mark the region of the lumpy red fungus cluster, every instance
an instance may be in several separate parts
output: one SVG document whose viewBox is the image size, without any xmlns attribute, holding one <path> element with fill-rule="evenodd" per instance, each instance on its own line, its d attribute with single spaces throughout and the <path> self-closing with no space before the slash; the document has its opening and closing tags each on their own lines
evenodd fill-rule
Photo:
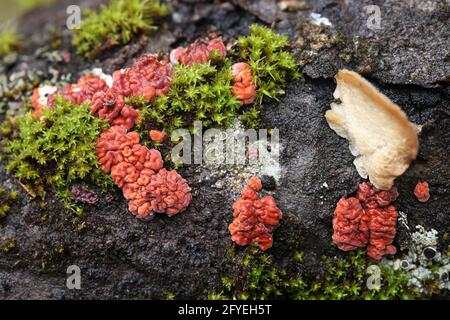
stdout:
<svg viewBox="0 0 450 320">
<path fill-rule="evenodd" d="M 79 104 L 88 103 L 91 107 L 91 112 L 100 118 L 105 119 L 112 125 L 120 125 L 125 126 L 129 131 L 139 119 L 139 110 L 136 110 L 125 103 L 125 97 L 140 96 L 149 101 L 156 96 L 166 95 L 170 88 L 170 83 L 172 76 L 172 68 L 169 62 L 165 59 L 159 59 L 158 56 L 151 54 L 144 54 L 136 60 L 134 64 L 129 68 L 122 69 L 113 73 L 113 81 L 111 87 L 103 79 L 91 74 L 81 77 L 76 84 L 68 84 L 61 90 L 59 90 L 48 97 L 47 107 L 51 107 L 55 101 L 55 97 L 59 95 L 75 104 Z M 35 104 L 35 116 L 39 119 L 42 105 Z M 38 101 L 39 97 L 34 98 Z"/>
<path fill-rule="evenodd" d="M 396 254 L 396 249 L 392 244 L 394 238 L 396 233 L 396 227 L 398 214 L 396 208 L 390 204 L 398 198 L 398 193 L 395 187 L 387 191 L 377 189 L 370 183 L 364 182 L 359 185 L 356 197 L 342 198 L 338 202 L 334 213 L 333 224 L 333 240 L 340 250 L 347 251 L 367 246 L 367 252 L 368 256 L 378 261 L 386 254 Z"/>
<path fill-rule="evenodd" d="M 171 51 L 170 56 L 170 60 L 172 64 L 179 63 L 183 65 L 198 64 L 207 63 L 213 57 L 213 53 L 216 53 L 218 58 L 224 59 L 226 56 L 226 48 L 221 39 L 219 38 L 209 40 L 203 39 L 198 39 L 191 44 L 186 47 L 179 47 Z"/>
<path fill-rule="evenodd" d="M 96 144 L 96 152 L 103 170 L 111 173 L 114 181 L 122 190 L 125 198 L 129 200 L 129 209 L 137 218 L 149 220 L 154 216 L 154 212 L 165 213 L 170 216 L 183 211 L 188 207 L 191 199 L 191 191 L 186 181 L 175 170 L 167 171 L 163 167 L 163 161 L 160 152 L 155 149 L 150 149 L 139 144 L 139 135 L 135 132 L 127 132 L 127 128 L 123 126 L 114 126 L 102 133 Z"/>
<path fill-rule="evenodd" d="M 171 216 L 183 211 L 187 208 L 191 200 L 191 190 L 186 181 L 174 170 L 168 171 L 163 168 L 163 162 L 160 152 L 155 149 L 150 149 L 140 144 L 138 133 L 128 131 L 135 125 L 139 118 L 139 111 L 124 103 L 126 97 L 140 96 L 149 101 L 156 96 L 162 96 L 168 94 L 172 77 L 172 66 L 167 60 L 151 54 L 144 54 L 136 60 L 131 67 L 119 70 L 113 73 L 111 85 L 96 75 L 90 74 L 84 76 L 75 84 L 68 84 L 61 90 L 44 90 L 36 89 L 32 101 L 35 109 L 34 116 L 40 120 L 42 108 L 51 108 L 59 95 L 75 104 L 88 103 L 91 108 L 91 112 L 100 118 L 108 120 L 111 125 L 109 129 L 101 134 L 96 143 L 96 153 L 102 168 L 105 172 L 110 173 L 116 185 L 122 189 L 124 197 L 129 201 L 129 210 L 138 218 L 148 220 L 154 216 L 154 212 L 164 213 Z M 166 139 L 165 132 L 158 132 L 151 135 L 159 141 Z"/>
<path fill-rule="evenodd" d="M 232 91 L 233 95 L 237 97 L 241 104 L 252 104 L 256 97 L 256 86 L 253 81 L 252 73 L 250 67 L 247 63 L 237 63 L 232 66 L 233 78 L 233 82 Z"/>
<path fill-rule="evenodd" d="M 122 189 L 124 197 L 129 200 L 129 210 L 140 219 L 151 219 L 154 212 L 163 212 L 170 216 L 183 211 L 188 207 L 191 199 L 191 191 L 186 181 L 174 170 L 168 171 L 164 169 L 160 152 L 154 149 L 150 149 L 140 144 L 138 134 L 130 131 L 140 118 L 140 111 L 126 104 L 126 97 L 143 97 L 147 102 L 158 96 L 164 96 L 169 92 L 174 71 L 172 64 L 179 63 L 185 65 L 208 63 L 212 58 L 225 60 L 227 50 L 221 38 L 199 39 L 188 46 L 171 50 L 170 61 L 153 54 L 145 54 L 138 58 L 131 67 L 115 71 L 111 77 L 93 74 L 88 74 L 80 78 L 76 84 L 69 84 L 58 90 L 54 87 L 46 86 L 35 89 L 32 100 L 35 118 L 41 119 L 43 108 L 51 108 L 55 103 L 57 95 L 75 104 L 89 104 L 91 112 L 100 118 L 106 119 L 112 126 L 97 139 L 96 152 L 103 170 L 111 175 L 115 183 Z M 281 212 L 276 206 L 273 198 L 269 196 L 259 199 L 256 193 L 261 188 L 255 177 L 244 191 L 242 197 L 235 205 L 235 220 L 230 227 L 234 240 L 240 244 L 258 243 L 263 250 L 272 246 L 271 234 L 281 217 Z M 244 104 L 252 104 L 256 95 L 256 88 L 249 65 L 245 63 L 238 63 L 232 66 L 233 80 L 232 93 Z M 163 143 L 168 137 L 164 131 L 150 130 L 148 135 L 154 143 Z"/>
<path fill-rule="evenodd" d="M 425 181 L 424 181 L 417 183 L 414 190 L 414 194 L 418 200 L 418 201 L 423 203 L 427 202 L 430 198 L 429 184 Z"/>
<path fill-rule="evenodd" d="M 242 191 L 241 197 L 233 205 L 233 211 L 234 221 L 229 225 L 229 229 L 233 241 L 242 246 L 254 244 L 257 244 L 261 250 L 266 250 L 272 247 L 273 241 L 272 234 L 282 217 L 282 212 L 277 208 L 275 200 L 272 196 L 266 196 L 259 198 L 258 193 L 262 188 L 261 180 L 253 176 L 246 187 Z"/>
</svg>

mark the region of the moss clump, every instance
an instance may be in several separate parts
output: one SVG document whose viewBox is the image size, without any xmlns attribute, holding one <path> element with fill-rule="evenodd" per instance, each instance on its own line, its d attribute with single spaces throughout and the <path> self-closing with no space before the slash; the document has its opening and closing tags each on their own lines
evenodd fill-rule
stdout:
<svg viewBox="0 0 450 320">
<path fill-rule="evenodd" d="M 208 299 L 249 299 L 253 300 L 266 299 L 295 299 L 299 300 L 326 299 L 336 300 L 345 299 L 410 299 L 417 298 L 418 294 L 412 289 L 407 286 L 408 282 L 407 275 L 403 272 L 379 265 L 381 280 L 380 285 L 368 289 L 367 280 L 370 276 L 367 272 L 369 264 L 366 260 L 364 251 L 351 252 L 346 258 L 340 258 L 336 259 L 324 258 L 325 272 L 312 280 L 302 275 L 298 268 L 303 258 L 303 253 L 296 253 L 293 258 L 294 262 L 285 269 L 280 269 L 273 263 L 273 257 L 252 247 L 239 262 L 234 260 L 232 264 L 234 269 L 233 275 L 222 276 L 222 286 L 223 290 L 219 293 L 208 293 Z"/>
<path fill-rule="evenodd" d="M 366 256 L 364 250 L 359 250 L 349 254 L 347 257 L 335 259 L 325 258 L 323 259 L 326 266 L 326 272 L 321 278 L 312 282 L 305 292 L 301 292 L 294 298 L 321 299 L 329 299 L 338 300 L 342 299 L 353 300 L 357 299 L 374 300 L 413 299 L 418 297 L 418 293 L 413 289 L 408 287 L 408 276 L 402 271 L 397 271 L 382 265 L 374 265 L 375 268 L 379 268 L 381 280 L 379 284 L 373 283 L 372 289 L 369 289 L 367 283 L 372 275 L 367 271 L 370 270 L 371 263 L 366 260 Z"/>
<path fill-rule="evenodd" d="M 1 247 L 0 246 L 0 250 L 3 254 L 7 254 L 12 250 L 16 248 L 17 244 L 16 240 L 12 239 L 14 240 L 10 240 L 5 244 Z"/>
<path fill-rule="evenodd" d="M 276 33 L 269 28 L 258 24 L 253 24 L 250 28 L 249 36 L 241 37 L 237 40 L 237 50 L 236 55 L 245 61 L 250 65 L 255 83 L 257 86 L 257 96 L 252 108 L 242 115 L 242 120 L 248 124 L 254 124 L 259 118 L 259 112 L 264 96 L 277 100 L 279 96 L 284 93 L 284 87 L 289 79 L 299 78 L 298 67 L 293 56 L 289 51 L 289 42 L 287 37 Z"/>
<path fill-rule="evenodd" d="M 236 115 L 240 105 L 238 101 L 233 95 L 231 91 L 232 72 L 231 71 L 231 62 L 227 59 L 225 62 L 217 65 L 211 63 L 186 66 L 179 64 L 175 65 L 175 75 L 172 80 L 171 88 L 167 96 L 159 97 L 154 100 L 151 107 L 143 109 L 142 117 L 144 122 L 151 121 L 160 127 L 163 127 L 169 133 L 178 128 L 183 127 L 192 127 L 194 121 L 198 120 L 202 121 L 205 127 L 216 125 L 227 127 L 231 125 L 232 121 Z"/>
<path fill-rule="evenodd" d="M 84 16 L 80 26 L 71 30 L 73 34 L 72 43 L 77 49 L 78 53 L 87 58 L 93 57 L 102 51 L 118 45 L 122 45 L 128 43 L 135 35 L 157 29 L 153 24 L 156 18 L 164 16 L 168 14 L 167 6 L 160 4 L 159 0 L 112 0 L 109 6 L 102 5 L 98 13 L 88 10 L 84 11 Z"/>
<path fill-rule="evenodd" d="M 8 192 L 7 192 L 2 188 L 0 188 L 0 219 L 5 218 L 9 213 L 11 209 L 11 205 L 17 200 L 19 194 L 16 190 L 12 190 Z"/>
<path fill-rule="evenodd" d="M 38 188 L 44 186 L 60 192 L 67 189 L 70 183 L 78 179 L 88 178 L 98 185 L 106 188 L 112 185 L 111 178 L 100 170 L 95 152 L 95 142 L 100 133 L 109 126 L 107 122 L 97 118 L 90 113 L 88 105 L 74 105 L 58 97 L 55 106 L 50 109 L 43 110 L 41 121 L 36 120 L 30 112 L 18 120 L 18 135 L 7 144 L 5 151 L 10 159 L 6 168 L 20 180 L 29 186 Z"/>
<path fill-rule="evenodd" d="M 3 57 L 15 52 L 19 49 L 20 45 L 20 38 L 15 28 L 9 27 L 11 28 L 6 28 L 0 32 L 0 57 Z"/>
</svg>

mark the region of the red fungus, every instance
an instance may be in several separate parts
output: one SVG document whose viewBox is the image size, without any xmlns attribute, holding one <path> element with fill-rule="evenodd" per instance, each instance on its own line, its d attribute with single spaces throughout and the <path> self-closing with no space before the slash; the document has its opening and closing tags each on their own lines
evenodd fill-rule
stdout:
<svg viewBox="0 0 450 320">
<path fill-rule="evenodd" d="M 157 55 L 149 54 L 144 54 L 137 59 L 131 68 L 133 70 L 141 74 L 155 90 L 155 94 L 158 96 L 166 95 L 169 91 L 171 83 L 172 75 L 172 67 L 167 59 L 159 60 Z"/>
<path fill-rule="evenodd" d="M 149 137 L 153 142 L 160 143 L 164 142 L 168 137 L 167 133 L 163 131 L 157 130 L 149 130 Z"/>
<path fill-rule="evenodd" d="M 153 217 L 153 212 L 165 212 L 170 216 L 185 210 L 189 204 L 191 199 L 190 189 L 186 181 L 174 170 L 168 172 L 163 168 L 163 162 L 160 152 L 155 149 L 149 149 L 139 143 L 139 135 L 135 132 L 127 132 L 126 126 L 114 126 L 102 133 L 96 144 L 96 153 L 103 170 L 110 173 L 114 181 L 122 190 L 124 196 L 129 202 L 129 210 L 138 218 L 148 220 Z"/>
<path fill-rule="evenodd" d="M 253 81 L 252 77 L 252 73 L 250 67 L 247 63 L 237 63 L 232 66 L 233 80 L 232 92 L 235 97 L 243 104 L 251 104 L 256 97 L 256 86 Z"/>
<path fill-rule="evenodd" d="M 229 225 L 229 229 L 233 241 L 240 245 L 258 244 L 261 250 L 266 250 L 272 247 L 273 240 L 272 233 L 277 226 L 282 216 L 282 212 L 277 208 L 275 200 L 272 196 L 266 196 L 260 199 L 257 193 L 262 187 L 261 181 L 257 178 L 253 176 L 250 180 L 248 185 L 242 191 L 241 197 L 233 205 L 233 211 L 234 221 Z"/>
<path fill-rule="evenodd" d="M 389 190 L 381 190 L 376 188 L 369 182 L 363 182 L 358 186 L 357 197 L 362 203 L 364 207 L 371 208 L 383 207 L 387 206 L 397 199 L 398 195 L 397 189 L 394 187 Z"/>
<path fill-rule="evenodd" d="M 333 225 L 334 232 L 332 239 L 337 244 L 338 248 L 345 251 L 352 250 L 359 247 L 364 247 L 367 243 L 367 255 L 376 260 L 380 260 L 384 254 L 395 254 L 396 250 L 392 243 L 396 233 L 396 226 L 398 214 L 395 207 L 390 204 L 399 196 L 396 188 L 386 191 L 380 190 L 376 188 L 368 182 L 364 182 L 359 185 L 357 193 L 357 197 L 341 198 L 338 203 L 334 212 Z"/>
<path fill-rule="evenodd" d="M 427 202 L 429 200 L 430 196 L 429 189 L 429 184 L 425 181 L 424 181 L 417 183 L 414 190 L 414 194 L 418 200 L 419 201 L 423 203 Z"/>
<path fill-rule="evenodd" d="M 368 241 L 368 232 L 365 217 L 365 213 L 358 199 L 353 197 L 347 198 L 342 197 L 338 202 L 334 213 L 333 224 L 334 232 L 332 238 L 340 250 L 347 251 L 360 247 L 364 247 Z"/>
<path fill-rule="evenodd" d="M 392 255 L 396 253 L 396 248 L 392 244 L 394 238 L 396 233 L 396 227 L 398 215 L 395 207 L 391 205 L 383 208 L 370 208 L 365 210 L 367 217 L 368 224 L 367 225 L 369 232 L 369 244 L 367 248 L 367 252 L 368 256 L 377 261 L 381 260 L 383 255 Z"/>
<path fill-rule="evenodd" d="M 40 87 L 33 90 L 33 94 L 31 100 L 32 105 L 34 108 L 33 115 L 36 119 L 40 119 L 41 118 L 42 110 L 46 108 L 50 108 L 51 107 L 50 103 L 53 97 L 57 91 L 57 87 L 48 85 L 45 85 Z"/>
<path fill-rule="evenodd" d="M 63 88 L 61 93 L 63 98 L 75 104 L 91 103 L 93 95 L 100 91 L 107 91 L 109 88 L 105 81 L 93 75 L 89 74 L 82 77 L 78 80 L 77 84 L 68 84 Z"/>
<path fill-rule="evenodd" d="M 165 212 L 168 216 L 172 216 L 185 210 L 188 206 L 191 200 L 191 190 L 185 179 L 180 176 L 175 170 L 168 171 L 163 168 L 157 174 L 152 176 L 150 182 L 148 190 L 148 195 L 151 200 L 152 209 L 156 212 L 163 213 Z"/>
<path fill-rule="evenodd" d="M 226 56 L 226 48 L 221 39 L 222 38 L 216 38 L 208 41 L 204 39 L 198 39 L 191 44 L 184 48 L 183 47 L 179 47 L 171 51 L 170 56 L 170 60 L 172 64 L 179 63 L 184 65 L 197 64 L 207 63 L 211 58 L 213 52 L 217 53 L 223 60 Z"/>
</svg>

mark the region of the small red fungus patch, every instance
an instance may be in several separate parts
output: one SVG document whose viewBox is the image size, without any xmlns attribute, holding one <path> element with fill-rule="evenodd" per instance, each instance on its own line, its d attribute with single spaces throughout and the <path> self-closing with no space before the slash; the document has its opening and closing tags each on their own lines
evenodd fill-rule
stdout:
<svg viewBox="0 0 450 320">
<path fill-rule="evenodd" d="M 223 60 L 226 56 L 226 48 L 221 39 L 222 38 L 217 38 L 210 40 L 202 39 L 198 39 L 191 44 L 186 47 L 179 47 L 171 51 L 170 56 L 170 60 L 172 64 L 179 63 L 183 65 L 200 64 L 207 63 L 211 59 L 213 51 L 220 56 Z"/>
<path fill-rule="evenodd" d="M 414 190 L 414 194 L 418 200 L 419 201 L 423 203 L 427 202 L 429 200 L 430 196 L 429 190 L 429 186 L 428 182 L 424 181 L 417 183 Z"/>
<path fill-rule="evenodd" d="M 158 130 L 149 130 L 149 137 L 153 142 L 160 143 L 165 142 L 163 141 L 167 140 L 168 136 L 166 132 Z"/>
<path fill-rule="evenodd" d="M 247 63 L 237 63 L 232 66 L 233 80 L 232 92 L 235 97 L 243 104 L 252 104 L 256 97 L 256 86 L 253 81 L 252 74 L 250 67 Z"/>
<path fill-rule="evenodd" d="M 167 171 L 163 168 L 163 161 L 160 152 L 155 149 L 149 149 L 139 143 L 139 135 L 135 132 L 129 132 L 125 126 L 114 126 L 102 133 L 96 144 L 96 153 L 103 170 L 110 173 L 116 185 L 122 189 L 124 197 L 129 201 L 129 210 L 138 218 L 146 220 L 153 218 L 155 212 L 164 212 L 170 216 L 183 211 L 188 207 L 191 199 L 191 190 L 186 181 L 175 170 Z"/>
<path fill-rule="evenodd" d="M 229 229 L 233 241 L 242 246 L 254 244 L 257 244 L 261 250 L 266 250 L 272 247 L 273 241 L 272 234 L 282 217 L 282 212 L 277 208 L 275 200 L 272 196 L 265 196 L 260 199 L 257 193 L 262 187 L 261 181 L 257 177 L 252 177 L 247 185 L 242 191 L 241 197 L 233 205 L 233 211 L 234 221 L 229 225 Z"/>
</svg>

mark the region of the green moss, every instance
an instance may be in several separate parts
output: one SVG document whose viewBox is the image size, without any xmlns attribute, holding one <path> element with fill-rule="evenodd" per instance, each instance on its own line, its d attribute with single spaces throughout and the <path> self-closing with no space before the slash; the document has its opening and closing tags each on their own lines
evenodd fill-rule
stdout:
<svg viewBox="0 0 450 320">
<path fill-rule="evenodd" d="M 9 190 L 11 191 L 7 192 L 4 190 L 6 189 L 0 188 L 0 219 L 4 218 L 10 213 L 12 204 L 17 200 L 19 195 L 18 191 L 14 190 Z"/>
<path fill-rule="evenodd" d="M 181 127 L 192 128 L 194 120 L 201 120 L 204 127 L 218 126 L 227 127 L 231 125 L 233 120 L 239 116 L 248 127 L 258 127 L 261 106 L 264 96 L 276 99 L 284 89 L 285 84 L 289 79 L 298 77 L 297 67 L 291 54 L 288 50 L 288 38 L 275 33 L 271 29 L 259 25 L 253 25 L 250 29 L 250 36 L 239 38 L 237 51 L 231 53 L 230 57 L 222 61 L 218 57 L 205 64 L 194 64 L 187 66 L 175 64 L 175 73 L 168 96 L 155 98 L 150 104 L 138 97 L 130 98 L 125 102 L 141 110 L 141 121 L 136 128 L 141 134 L 141 138 L 145 138 L 149 129 L 163 129 L 170 134 L 173 130 Z M 253 105 L 241 107 L 239 101 L 232 95 L 231 90 L 233 77 L 231 67 L 234 60 L 240 61 L 244 60 L 250 64 L 257 87 L 257 98 Z"/>
<path fill-rule="evenodd" d="M 108 6 L 102 5 L 98 13 L 88 10 L 84 11 L 84 16 L 80 26 L 71 30 L 73 34 L 72 43 L 77 49 L 78 53 L 88 58 L 93 57 L 102 51 L 118 45 L 126 44 L 131 41 L 133 37 L 139 34 L 157 29 L 154 25 L 154 19 L 168 14 L 168 8 L 164 5 L 160 4 L 159 0 L 112 0 Z"/>
<path fill-rule="evenodd" d="M 175 65 L 175 75 L 172 80 L 171 88 L 167 96 L 156 98 L 150 108 L 143 108 L 142 117 L 144 123 L 152 122 L 158 127 L 163 127 L 169 134 L 175 129 L 182 127 L 192 128 L 193 122 L 197 120 L 203 121 L 203 126 L 208 127 L 214 125 L 222 126 L 226 127 L 230 125 L 235 117 L 240 106 L 238 101 L 231 92 L 231 83 L 232 79 L 231 66 L 231 62 L 228 60 L 219 65 L 207 64 L 194 64 L 190 66 L 184 66 L 179 64 Z"/>
<path fill-rule="evenodd" d="M 366 259 L 365 252 L 361 250 L 350 253 L 347 257 L 334 259 L 328 258 L 323 258 L 323 263 L 326 271 L 318 275 L 308 276 L 301 273 L 299 267 L 303 259 L 303 253 L 296 252 L 293 258 L 294 264 L 287 265 L 285 269 L 281 269 L 274 264 L 273 257 L 254 248 L 249 248 L 239 262 L 232 260 L 233 270 L 232 275 L 226 275 L 221 278 L 222 291 L 218 293 L 209 293 L 207 298 L 214 299 L 303 299 L 329 299 L 333 300 L 348 299 L 411 299 L 419 297 L 416 291 L 408 287 L 408 279 L 406 273 L 380 265 L 375 266 L 380 268 L 381 281 L 379 287 L 375 286 L 369 289 L 366 282 L 369 277 L 368 268 L 370 264 Z"/>
<path fill-rule="evenodd" d="M 167 292 L 166 295 L 166 300 L 174 300 L 175 298 L 175 294 L 171 292 Z"/>
<path fill-rule="evenodd" d="M 95 142 L 101 132 L 108 127 L 107 122 L 97 118 L 90 113 L 88 105 L 77 106 L 58 97 L 55 106 L 50 109 L 45 109 L 42 114 L 43 116 L 41 121 L 36 120 L 30 112 L 18 120 L 18 136 L 10 141 L 5 148 L 9 158 L 7 166 L 7 171 L 12 173 L 26 185 L 37 188 L 40 186 L 60 192 L 67 189 L 70 183 L 78 179 L 88 179 L 100 186 L 106 188 L 112 185 L 111 177 L 103 173 L 99 166 L 95 151 Z"/>
<path fill-rule="evenodd" d="M 287 81 L 291 79 L 299 77 L 298 67 L 293 56 L 289 51 L 289 42 L 287 37 L 273 32 L 270 28 L 255 24 L 250 27 L 250 32 L 248 36 L 240 37 L 237 41 L 237 54 L 239 58 L 248 62 L 251 68 L 255 82 L 257 86 L 257 96 L 253 107 L 242 115 L 242 120 L 246 123 L 254 123 L 259 116 L 259 110 L 265 96 L 276 100 L 283 93 Z"/>
<path fill-rule="evenodd" d="M 0 250 L 3 254 L 7 254 L 8 253 L 12 250 L 16 248 L 17 244 L 16 240 L 12 239 L 14 240 L 9 240 L 6 244 L 1 247 Z"/>
<path fill-rule="evenodd" d="M 15 28 L 9 27 L 11 28 L 6 28 L 0 32 L 0 57 L 8 55 L 15 52 L 19 49 L 20 45 L 20 37 L 17 32 Z"/>
<path fill-rule="evenodd" d="M 9 252 L 15 248 L 16 248 L 17 244 L 16 240 L 12 239 L 13 240 L 9 240 L 6 244 L 2 246 L 0 250 L 5 254 L 9 253 Z"/>
</svg>

